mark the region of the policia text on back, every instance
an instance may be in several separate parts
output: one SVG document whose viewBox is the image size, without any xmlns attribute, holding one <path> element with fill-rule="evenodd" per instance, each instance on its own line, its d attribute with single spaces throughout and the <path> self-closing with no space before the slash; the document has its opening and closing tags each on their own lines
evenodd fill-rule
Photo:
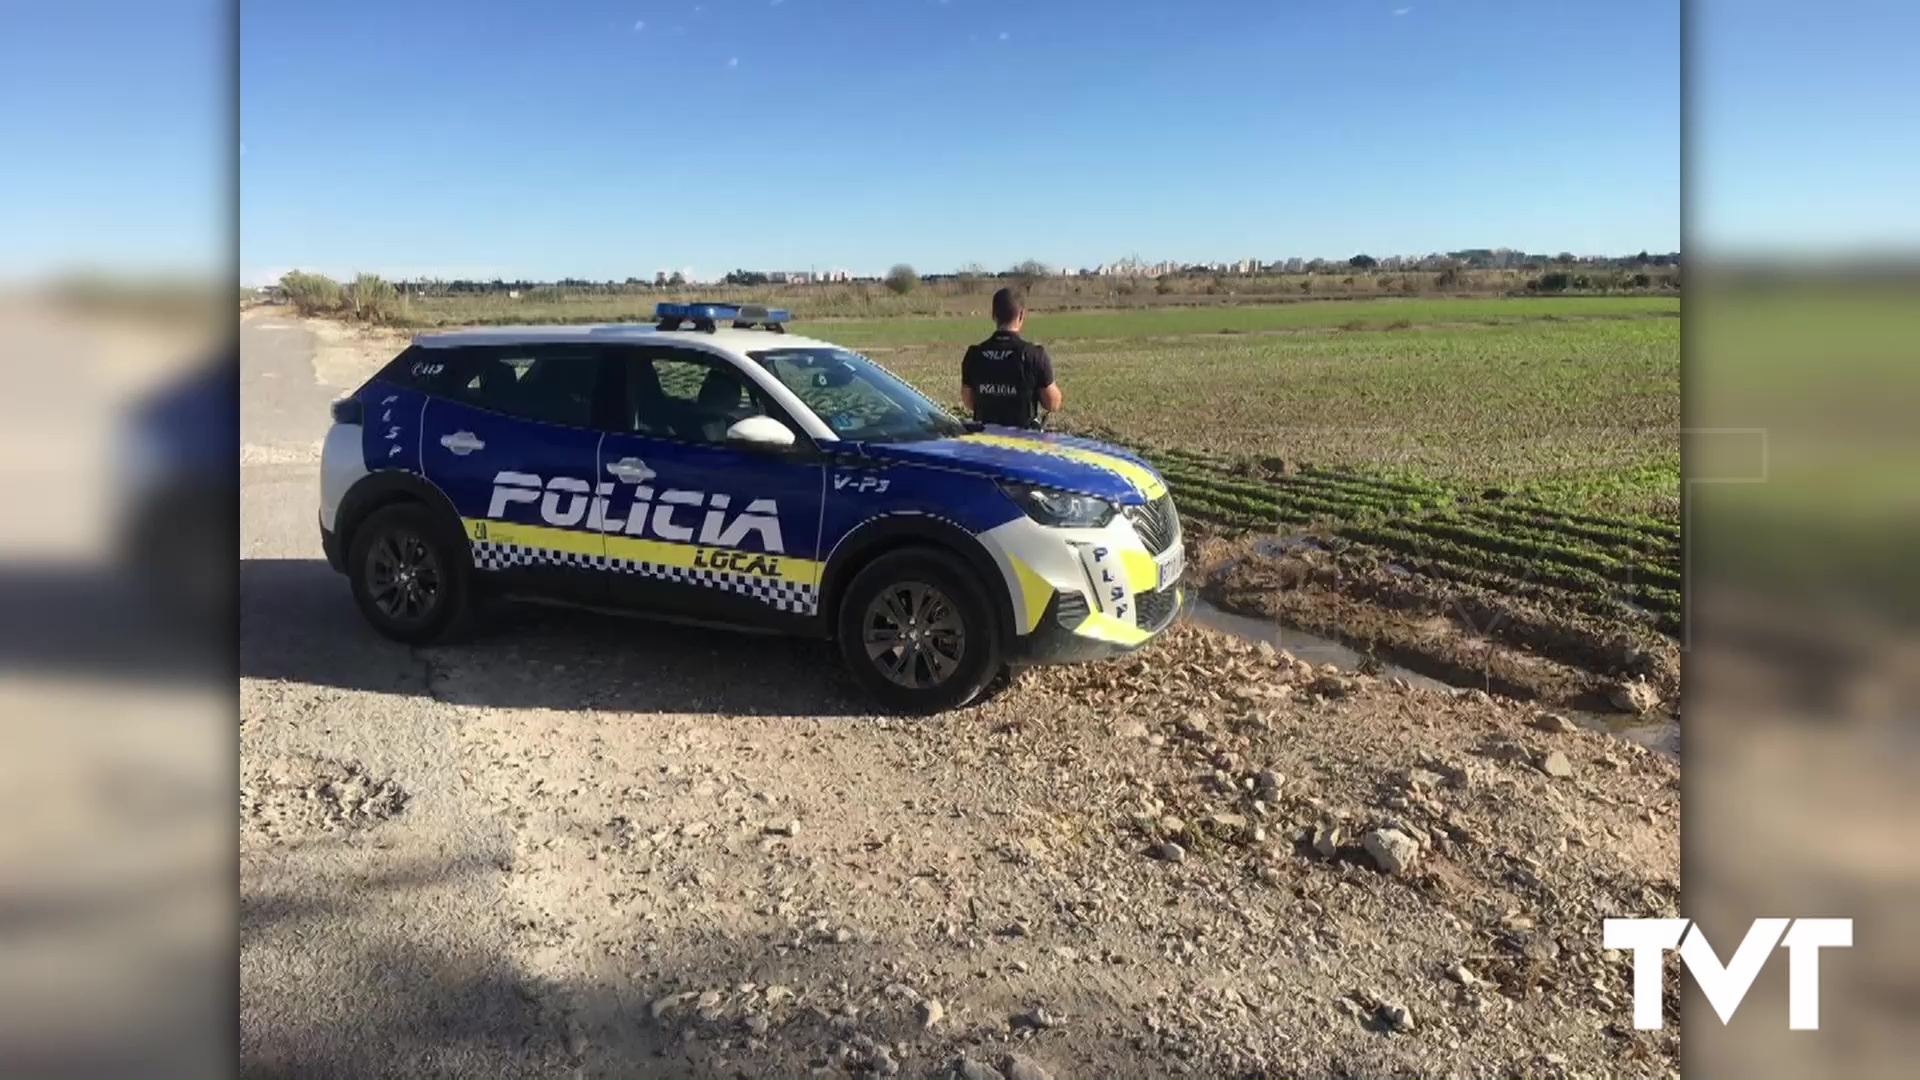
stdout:
<svg viewBox="0 0 1920 1080">
<path fill-rule="evenodd" d="M 1020 428 L 1039 428 L 1042 411 L 1050 412 L 1059 408 L 1061 395 L 1055 383 L 1050 357 L 1043 346 L 1020 337 L 1025 311 L 1024 301 L 1014 290 L 1002 288 L 992 298 L 997 330 L 988 339 L 969 347 L 962 361 L 963 398 L 977 422 Z"/>
</svg>

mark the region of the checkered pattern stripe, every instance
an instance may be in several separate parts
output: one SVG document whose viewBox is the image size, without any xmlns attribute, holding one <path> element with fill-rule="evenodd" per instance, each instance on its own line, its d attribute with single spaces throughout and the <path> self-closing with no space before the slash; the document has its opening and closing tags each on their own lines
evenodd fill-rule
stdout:
<svg viewBox="0 0 1920 1080">
<path fill-rule="evenodd" d="M 813 586 L 735 572 L 675 566 L 622 558 L 575 553 L 486 540 L 472 540 L 474 567 L 484 571 L 497 571 L 515 567 L 547 565 L 639 575 L 686 584 L 715 588 L 752 597 L 783 612 L 813 614 L 817 608 L 817 588 Z"/>
</svg>

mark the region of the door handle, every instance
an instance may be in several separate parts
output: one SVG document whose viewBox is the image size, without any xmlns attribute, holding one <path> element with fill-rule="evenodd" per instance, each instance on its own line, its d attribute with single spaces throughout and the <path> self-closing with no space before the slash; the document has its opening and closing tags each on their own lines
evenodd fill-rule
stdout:
<svg viewBox="0 0 1920 1080">
<path fill-rule="evenodd" d="M 657 473 L 649 468 L 642 460 L 630 456 L 617 461 L 608 463 L 606 467 L 607 471 L 622 481 L 639 484 L 655 477 Z"/>
<path fill-rule="evenodd" d="M 442 446 L 458 456 L 463 456 L 476 450 L 484 449 L 486 444 L 472 433 L 465 431 L 461 431 L 444 436 L 439 440 Z"/>
</svg>

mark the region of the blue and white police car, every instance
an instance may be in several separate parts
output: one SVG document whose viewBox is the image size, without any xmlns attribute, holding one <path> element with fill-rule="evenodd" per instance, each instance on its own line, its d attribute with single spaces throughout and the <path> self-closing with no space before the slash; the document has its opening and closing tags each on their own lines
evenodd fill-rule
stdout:
<svg viewBox="0 0 1920 1080">
<path fill-rule="evenodd" d="M 336 402 L 323 453 L 319 528 L 330 565 L 346 575 L 363 616 L 383 635 L 413 644 L 448 637 L 483 592 L 744 629 L 790 632 L 834 640 L 856 680 L 891 711 L 932 712 L 971 702 L 1007 664 L 1066 662 L 1118 655 L 1137 649 L 1171 624 L 1180 606 L 1183 550 L 1180 521 L 1164 480 L 1138 456 L 1088 439 L 964 423 L 895 375 L 856 352 L 787 332 L 788 313 L 753 305 L 659 304 L 654 324 L 496 328 L 423 334 L 360 389 Z"/>
</svg>

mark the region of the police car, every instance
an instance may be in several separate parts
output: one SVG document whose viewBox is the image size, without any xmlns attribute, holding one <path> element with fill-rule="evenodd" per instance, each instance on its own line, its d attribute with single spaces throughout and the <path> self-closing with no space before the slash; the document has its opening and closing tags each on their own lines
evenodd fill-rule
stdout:
<svg viewBox="0 0 1920 1080">
<path fill-rule="evenodd" d="M 483 594 L 548 601 L 744 629 L 796 633 L 834 640 L 855 680 L 893 711 L 932 712 L 967 704 L 1006 666 L 1112 657 L 1139 648 L 1172 623 L 1180 606 L 1183 550 L 1180 521 L 1164 480 L 1136 455 L 1086 439 L 965 423 L 876 363 L 850 350 L 789 333 L 787 312 L 749 305 L 659 304 L 654 324 L 475 329 L 422 335 L 361 388 L 336 403 L 323 452 L 319 529 L 329 564 L 348 577 L 357 607 L 381 634 L 413 644 L 445 638 Z"/>
</svg>

